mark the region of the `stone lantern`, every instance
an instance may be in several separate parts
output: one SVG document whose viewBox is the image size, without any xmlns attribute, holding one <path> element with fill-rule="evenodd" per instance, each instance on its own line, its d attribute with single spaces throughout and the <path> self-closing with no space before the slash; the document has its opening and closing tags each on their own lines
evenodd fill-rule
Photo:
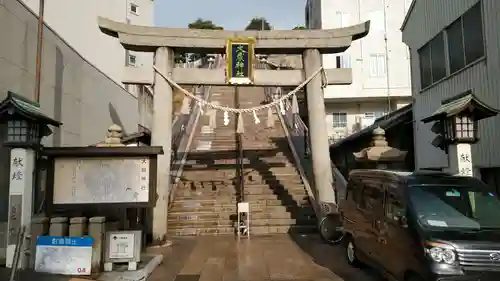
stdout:
<svg viewBox="0 0 500 281">
<path fill-rule="evenodd" d="M 6 261 L 7 267 L 12 267 L 14 263 L 15 249 L 19 233 L 30 233 L 30 225 L 33 212 L 36 174 L 38 170 L 36 166 L 37 160 L 37 155 L 42 147 L 41 141 L 43 137 L 49 136 L 52 132 L 49 126 L 59 127 L 61 123 L 51 118 L 43 112 L 38 103 L 32 101 L 24 97 L 9 91 L 7 96 L 0 104 L 0 128 L 5 128 L 2 141 L 4 146 L 10 147 L 9 190 L 9 197 L 7 235 L 6 240 L 7 244 Z M 26 268 L 28 261 L 24 253 L 28 243 L 23 239 L 23 244 L 21 250 L 22 258 L 18 259 L 18 268 Z"/>
<path fill-rule="evenodd" d="M 449 165 L 448 169 L 450 173 L 462 176 L 473 176 L 473 165 L 471 151 L 471 145 L 479 141 L 478 132 L 478 121 L 495 116 L 499 113 L 499 110 L 490 107 L 480 100 L 469 90 L 469 91 L 442 101 L 441 106 L 432 115 L 421 120 L 424 123 L 435 122 L 431 130 L 438 135 L 432 143 L 434 145 L 443 149 L 447 152 L 448 156 Z"/>
<path fill-rule="evenodd" d="M 403 162 L 407 154 L 407 151 L 403 151 L 393 147 L 389 146 L 386 140 L 385 135 L 385 130 L 379 127 L 373 130 L 373 136 L 372 141 L 369 147 L 365 148 L 358 152 L 353 153 L 356 161 L 364 164 L 365 168 L 369 168 L 386 169 L 389 163 Z"/>
</svg>

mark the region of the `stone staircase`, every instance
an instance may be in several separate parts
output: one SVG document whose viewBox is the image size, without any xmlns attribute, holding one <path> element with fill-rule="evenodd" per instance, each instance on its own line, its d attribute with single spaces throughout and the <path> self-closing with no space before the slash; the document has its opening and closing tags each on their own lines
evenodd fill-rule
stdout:
<svg viewBox="0 0 500 281">
<path fill-rule="evenodd" d="M 168 214 L 168 231 L 171 236 L 235 234 L 235 229 L 237 200 L 241 194 L 238 183 L 237 172 L 236 117 L 231 114 L 229 126 L 223 126 L 223 113 L 217 112 L 217 128 L 212 132 L 208 127 L 208 117 L 204 116 L 200 119 L 184 169 Z M 244 175 L 245 181 L 243 194 L 244 200 L 250 203 L 251 217 L 250 231 L 252 235 L 283 233 L 307 233 L 316 232 L 316 219 L 305 188 L 293 163 L 283 129 L 277 119 L 273 128 L 266 128 L 267 109 L 257 113 L 262 123 L 254 125 L 252 114 L 244 114 L 245 122 L 245 131 L 243 135 L 244 163 Z M 238 89 L 241 108 L 247 108 L 261 104 L 266 99 L 262 88 L 242 88 Z M 230 107 L 235 107 L 235 87 L 213 87 L 211 100 Z"/>
</svg>

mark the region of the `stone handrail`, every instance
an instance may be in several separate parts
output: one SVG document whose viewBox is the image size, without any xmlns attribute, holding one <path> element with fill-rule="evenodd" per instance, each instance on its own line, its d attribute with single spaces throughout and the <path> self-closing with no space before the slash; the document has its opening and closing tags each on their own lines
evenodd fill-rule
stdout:
<svg viewBox="0 0 500 281">
<path fill-rule="evenodd" d="M 190 109 L 190 114 L 181 114 L 176 117 L 172 126 L 172 154 L 170 174 L 171 178 L 169 192 L 169 204 L 172 202 L 178 182 L 181 176 L 186 159 L 189 147 L 190 147 L 193 139 L 200 115 L 201 115 L 200 109 L 195 100 L 191 100 L 189 107 Z M 211 91 L 211 86 L 200 86 L 195 89 L 196 95 L 208 101 Z M 209 68 L 219 67 L 220 61 L 220 57 L 216 57 L 215 62 L 206 62 L 204 65 Z"/>
<path fill-rule="evenodd" d="M 287 110 L 285 115 L 282 119 L 286 126 L 287 132 L 291 137 L 291 143 L 288 145 L 293 145 L 299 156 L 300 160 L 300 164 L 303 168 L 309 181 L 313 183 L 312 164 L 310 156 L 309 135 L 308 128 L 299 116 L 293 116 L 290 110 Z M 347 184 L 346 180 L 342 174 L 332 162 L 331 167 L 334 183 L 333 189 L 334 187 L 337 195 L 337 199 L 344 196 Z M 291 106 L 287 100 L 284 105 L 288 108 Z"/>
<path fill-rule="evenodd" d="M 278 113 L 283 128 L 287 137 L 288 143 L 293 154 L 301 176 L 305 177 L 306 187 L 310 193 L 309 195 L 315 200 L 316 195 L 316 191 L 311 183 L 313 183 L 312 161 L 310 157 L 310 144 L 308 128 L 300 117 L 297 115 L 292 114 L 290 109 L 291 105 L 287 99 L 285 102 L 286 114 L 283 116 Z M 347 181 L 332 161 L 331 163 L 331 169 L 334 182 L 332 188 L 334 188 L 336 192 L 336 200 L 345 196 L 345 192 L 347 185 Z M 266 88 L 266 94 L 269 98 L 277 91 L 276 87 L 272 88 Z M 258 67 L 267 67 L 259 63 Z M 263 64 L 267 65 L 267 62 Z M 317 203 L 312 205 L 317 205 Z"/>
</svg>

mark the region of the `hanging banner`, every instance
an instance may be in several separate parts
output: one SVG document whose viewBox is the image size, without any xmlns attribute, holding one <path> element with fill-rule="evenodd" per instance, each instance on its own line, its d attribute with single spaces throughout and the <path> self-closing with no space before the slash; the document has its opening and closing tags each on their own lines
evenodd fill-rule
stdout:
<svg viewBox="0 0 500 281">
<path fill-rule="evenodd" d="M 227 68 L 227 75 L 226 79 L 228 84 L 253 84 L 253 66 L 254 52 L 255 42 L 256 42 L 254 38 L 234 38 L 228 40 L 226 46 Z"/>
</svg>

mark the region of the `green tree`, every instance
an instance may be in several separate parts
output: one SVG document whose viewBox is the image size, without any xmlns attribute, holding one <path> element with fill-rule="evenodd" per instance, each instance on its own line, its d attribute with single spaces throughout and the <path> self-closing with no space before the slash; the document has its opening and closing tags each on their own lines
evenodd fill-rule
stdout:
<svg viewBox="0 0 500 281">
<path fill-rule="evenodd" d="M 249 23 L 245 29 L 246 30 L 271 30 L 272 28 L 272 27 L 268 21 L 265 18 L 261 17 L 254 17 Z"/>
<path fill-rule="evenodd" d="M 188 23 L 188 28 L 191 29 L 204 29 L 219 30 L 223 30 L 223 27 L 219 26 L 215 24 L 210 20 L 206 20 L 199 18 L 197 20 L 189 24 Z"/>
<path fill-rule="evenodd" d="M 292 29 L 294 30 L 303 30 L 308 29 L 304 26 L 297 26 Z"/>
<path fill-rule="evenodd" d="M 210 20 L 205 20 L 201 18 L 198 18 L 198 19 L 188 24 L 188 28 L 191 29 L 202 29 L 219 30 L 223 30 L 223 27 L 217 25 Z M 190 60 L 193 61 L 205 57 L 205 55 L 203 54 L 195 54 L 177 53 L 175 56 L 175 62 L 178 63 L 184 63 Z"/>
</svg>

